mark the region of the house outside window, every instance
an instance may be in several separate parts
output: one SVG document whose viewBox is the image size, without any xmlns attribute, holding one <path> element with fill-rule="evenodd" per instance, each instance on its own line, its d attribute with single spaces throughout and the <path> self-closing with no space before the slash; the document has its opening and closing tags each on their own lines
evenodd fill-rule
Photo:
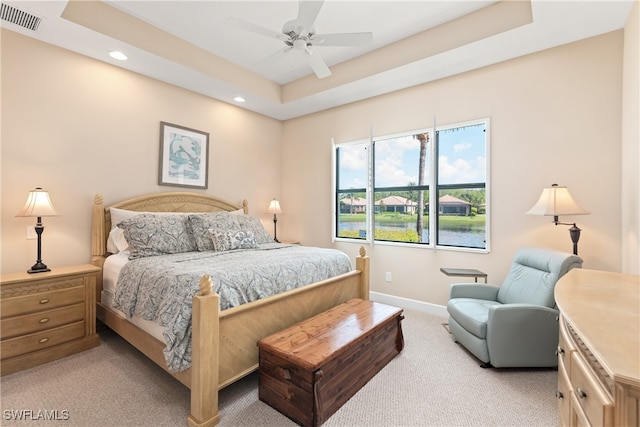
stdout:
<svg viewBox="0 0 640 427">
<path fill-rule="evenodd" d="M 334 239 L 353 239 L 396 244 L 407 244 L 420 246 L 488 250 L 488 151 L 488 119 L 470 122 L 421 130 L 335 145 L 334 171 L 336 176 Z"/>
</svg>

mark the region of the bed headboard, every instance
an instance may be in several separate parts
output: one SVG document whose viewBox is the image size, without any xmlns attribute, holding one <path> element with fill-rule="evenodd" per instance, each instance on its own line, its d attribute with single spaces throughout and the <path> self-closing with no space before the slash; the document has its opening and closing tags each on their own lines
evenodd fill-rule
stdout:
<svg viewBox="0 0 640 427">
<path fill-rule="evenodd" d="M 104 206 L 103 197 L 99 194 L 95 196 L 94 200 L 92 224 L 92 250 L 91 263 L 101 268 L 108 254 L 106 250 L 106 244 L 111 228 L 111 220 L 110 207 L 143 212 L 202 212 L 233 211 L 241 209 L 248 215 L 248 200 L 243 200 L 242 205 L 238 206 L 225 200 L 201 193 L 177 192 L 165 192 L 146 195 L 122 201 L 107 207 Z"/>
</svg>

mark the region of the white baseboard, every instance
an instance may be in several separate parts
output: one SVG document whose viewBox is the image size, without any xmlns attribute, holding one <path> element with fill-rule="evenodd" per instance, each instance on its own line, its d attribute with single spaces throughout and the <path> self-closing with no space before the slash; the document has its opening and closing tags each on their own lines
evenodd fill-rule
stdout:
<svg viewBox="0 0 640 427">
<path fill-rule="evenodd" d="M 404 308 L 423 312 L 444 317 L 449 317 L 445 306 L 438 305 L 416 300 L 381 293 L 375 292 L 370 292 L 370 298 L 372 301 Z"/>
</svg>

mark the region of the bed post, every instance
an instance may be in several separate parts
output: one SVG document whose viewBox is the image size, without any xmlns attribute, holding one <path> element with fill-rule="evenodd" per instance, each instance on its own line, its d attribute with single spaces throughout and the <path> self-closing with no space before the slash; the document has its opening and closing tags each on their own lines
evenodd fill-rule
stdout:
<svg viewBox="0 0 640 427">
<path fill-rule="evenodd" d="M 194 297 L 192 303 L 192 353 L 191 376 L 191 411 L 187 421 L 189 427 L 209 427 L 217 425 L 219 421 L 218 398 L 218 386 L 219 382 L 218 373 L 219 356 L 218 352 L 219 338 L 219 298 L 217 294 L 211 292 L 212 280 L 208 275 L 204 275 L 200 282 L 200 294 Z"/>
<path fill-rule="evenodd" d="M 370 260 L 366 253 L 366 249 L 362 245 L 359 251 L 359 255 L 356 259 L 356 270 L 360 271 L 360 290 L 362 299 L 369 300 L 370 285 L 369 281 L 370 269 Z"/>
<path fill-rule="evenodd" d="M 92 215 L 91 246 L 91 258 L 90 263 L 102 269 L 106 258 L 106 247 L 105 224 L 105 213 L 102 194 L 95 194 Z M 96 294 L 98 302 L 100 302 L 102 287 L 103 286 L 102 281 L 103 277 L 101 272 L 97 277 L 96 284 Z"/>
<path fill-rule="evenodd" d="M 94 200 L 92 219 L 92 231 L 91 235 L 92 253 L 91 263 L 99 267 L 103 267 L 106 249 L 105 244 L 106 240 L 105 231 L 105 223 L 103 199 L 102 195 L 96 193 Z"/>
</svg>

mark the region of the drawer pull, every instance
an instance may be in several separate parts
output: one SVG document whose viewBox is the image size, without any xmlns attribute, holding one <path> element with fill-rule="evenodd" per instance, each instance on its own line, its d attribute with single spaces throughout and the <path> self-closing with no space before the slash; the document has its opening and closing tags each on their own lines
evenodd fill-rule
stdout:
<svg viewBox="0 0 640 427">
<path fill-rule="evenodd" d="M 576 390 L 576 392 L 579 398 L 584 399 L 587 397 L 587 393 L 579 387 Z"/>
<path fill-rule="evenodd" d="M 558 347 L 556 351 L 556 356 L 560 355 L 564 355 L 564 349 L 562 347 Z"/>
<path fill-rule="evenodd" d="M 48 322 L 51 319 L 47 318 L 43 318 L 39 320 L 39 323 L 43 324 Z"/>
<path fill-rule="evenodd" d="M 561 391 L 557 390 L 556 392 L 556 396 L 558 399 L 562 399 L 564 398 L 564 394 Z"/>
<path fill-rule="evenodd" d="M 43 344 L 49 341 L 49 338 L 47 337 L 43 337 L 45 338 L 42 338 L 38 341 Z"/>
<path fill-rule="evenodd" d="M 41 304 L 45 304 L 49 302 L 49 299 L 43 299 L 38 302 Z"/>
</svg>

